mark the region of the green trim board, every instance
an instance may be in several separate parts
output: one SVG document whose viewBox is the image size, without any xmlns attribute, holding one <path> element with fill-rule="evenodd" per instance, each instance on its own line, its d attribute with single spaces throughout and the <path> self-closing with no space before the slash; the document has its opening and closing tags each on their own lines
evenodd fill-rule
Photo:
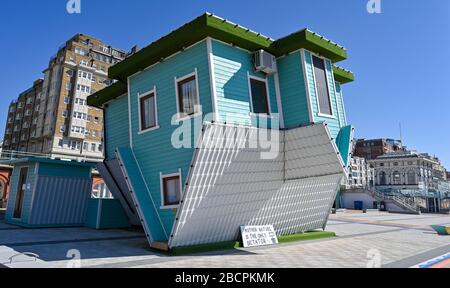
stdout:
<svg viewBox="0 0 450 288">
<path fill-rule="evenodd" d="M 353 73 L 352 72 L 342 68 L 335 65 L 333 65 L 333 72 L 335 80 L 336 81 L 342 84 L 344 84 L 352 82 L 355 80 L 355 77 Z"/>
<path fill-rule="evenodd" d="M 274 42 L 271 46 L 271 50 L 275 53 L 276 56 L 281 56 L 300 49 L 303 48 L 310 51 L 315 52 L 333 61 L 334 62 L 338 62 L 347 59 L 347 51 L 341 46 L 323 37 L 318 34 L 307 29 L 304 29 L 297 32 L 291 34 Z"/>
<path fill-rule="evenodd" d="M 87 98 L 87 104 L 90 106 L 98 107 L 99 108 L 106 103 L 118 97 L 127 93 L 127 85 L 119 81 L 117 81 L 111 85 L 97 92 L 91 96 Z"/>
</svg>

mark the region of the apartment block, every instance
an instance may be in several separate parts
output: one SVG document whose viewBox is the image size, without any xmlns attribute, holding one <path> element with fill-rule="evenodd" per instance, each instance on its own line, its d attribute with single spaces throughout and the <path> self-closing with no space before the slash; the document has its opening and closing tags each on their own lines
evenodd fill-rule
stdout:
<svg viewBox="0 0 450 288">
<path fill-rule="evenodd" d="M 51 57 L 48 67 L 43 71 L 44 75 L 43 79 L 36 82 L 31 89 L 21 94 L 18 100 L 11 104 L 5 135 L 10 137 L 5 137 L 4 150 L 8 150 L 42 154 L 57 158 L 103 160 L 103 113 L 101 109 L 87 106 L 87 97 L 92 94 L 112 84 L 107 74 L 108 68 L 124 59 L 128 55 L 124 51 L 112 47 L 95 38 L 78 33 L 59 48 L 57 54 Z"/>
<path fill-rule="evenodd" d="M 34 82 L 32 87 L 23 92 L 19 95 L 18 99 L 12 102 L 9 107 L 7 116 L 6 127 L 4 135 L 4 139 L 2 149 L 5 152 L 13 151 L 22 152 L 38 152 L 37 148 L 39 145 L 39 141 L 37 137 L 37 118 L 39 114 L 40 106 L 40 100 L 42 96 L 43 80 L 39 79 Z"/>
</svg>

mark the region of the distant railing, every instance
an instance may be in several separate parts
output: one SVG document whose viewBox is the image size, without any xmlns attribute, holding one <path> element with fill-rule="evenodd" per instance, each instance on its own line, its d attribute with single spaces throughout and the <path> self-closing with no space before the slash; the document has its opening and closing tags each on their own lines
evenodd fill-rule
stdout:
<svg viewBox="0 0 450 288">
<path fill-rule="evenodd" d="M 4 161 L 20 159 L 21 158 L 32 157 L 45 158 L 49 159 L 51 158 L 50 154 L 36 153 L 26 152 L 22 151 L 10 150 L 3 150 L 0 155 L 0 161 Z"/>
<path fill-rule="evenodd" d="M 396 194 L 393 194 L 389 195 L 379 191 L 373 190 L 375 191 L 372 191 L 377 197 L 383 200 L 390 200 L 398 203 L 406 208 L 407 208 L 413 211 L 419 211 L 419 206 L 416 202 L 414 198 L 415 197 L 408 197 L 400 193 Z"/>
</svg>

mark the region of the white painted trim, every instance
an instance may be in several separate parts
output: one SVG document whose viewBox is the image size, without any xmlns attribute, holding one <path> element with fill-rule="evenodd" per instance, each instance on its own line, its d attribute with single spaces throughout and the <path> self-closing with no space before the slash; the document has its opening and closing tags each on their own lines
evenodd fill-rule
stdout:
<svg viewBox="0 0 450 288">
<path fill-rule="evenodd" d="M 194 72 L 191 73 L 182 77 L 176 78 L 178 77 L 174 77 L 175 91 L 176 98 L 177 120 L 178 122 L 187 120 L 198 116 L 203 113 L 202 112 L 200 100 L 200 93 L 199 88 L 198 71 L 196 67 L 194 71 Z M 198 106 L 193 110 L 197 109 L 199 110 L 192 115 L 190 115 L 184 116 L 180 111 L 178 87 L 178 83 L 182 81 L 191 77 L 195 75 L 196 87 L 196 95 Z"/>
<path fill-rule="evenodd" d="M 159 129 L 162 128 L 158 125 L 156 126 L 154 126 L 145 130 L 140 131 L 136 134 L 141 135 L 142 135 L 148 132 L 154 131 Z"/>
<path fill-rule="evenodd" d="M 20 183 L 20 179 L 21 173 L 20 173 L 23 168 L 27 168 L 28 169 L 27 172 L 25 185 L 27 186 L 27 181 L 28 183 L 29 179 L 30 166 L 26 165 L 27 166 L 20 166 L 18 179 L 17 188 L 19 188 L 18 185 Z M 12 217 L 10 217 L 14 220 L 22 220 L 23 218 L 23 212 L 22 210 L 21 213 L 21 218 L 14 218 L 15 207 L 17 203 L 17 195 L 19 191 L 17 189 L 13 205 L 12 213 Z M 33 205 L 33 200 L 32 199 L 30 213 Z M 23 204 L 24 198 L 22 200 L 22 209 L 23 211 Z M 32 197 L 34 198 L 34 192 L 36 191 L 32 191 L 33 195 Z M 27 188 L 26 190 L 25 188 L 25 194 L 26 192 Z M 23 195 L 23 197 L 27 196 L 25 195 Z M 12 178 L 12 175 L 11 176 Z M 35 186 L 34 187 L 35 189 Z M 11 188 L 10 189 L 11 191 Z M 31 216 L 31 213 L 30 214 Z"/>
<path fill-rule="evenodd" d="M 301 59 L 301 64 L 303 71 L 305 88 L 307 96 L 308 109 L 310 121 L 311 123 L 315 123 L 315 119 L 313 111 L 314 111 L 313 108 L 311 98 L 311 93 L 308 80 L 306 65 L 306 61 L 305 50 L 303 49 L 301 49 L 299 53 L 300 53 Z"/>
<path fill-rule="evenodd" d="M 333 110 L 332 100 L 328 80 L 328 75 L 326 67 L 326 58 L 323 57 L 317 54 L 310 51 L 308 51 L 310 54 L 312 70 L 312 74 L 314 83 L 316 98 L 318 110 L 318 116 L 323 117 L 322 115 L 335 116 L 335 114 Z M 328 93 L 331 111 L 332 114 L 330 115 L 322 113 L 321 114 L 320 107 L 319 96 L 318 94 L 317 83 L 315 75 L 313 57 L 314 56 L 323 60 L 324 64 L 326 80 L 327 89 Z"/>
<path fill-rule="evenodd" d="M 318 114 L 319 118 L 320 117 L 332 119 L 336 120 L 337 119 L 336 116 L 332 115 L 325 114 L 319 113 Z"/>
<path fill-rule="evenodd" d="M 345 104 L 343 93 L 342 84 L 339 82 L 335 81 L 335 83 L 339 84 L 340 90 L 340 95 L 341 103 L 343 111 L 344 121 L 344 126 L 348 125 L 346 113 Z"/>
<path fill-rule="evenodd" d="M 153 89 L 142 94 L 138 93 L 137 102 L 139 128 L 138 135 L 141 135 L 147 132 L 149 132 L 160 128 L 159 123 L 158 114 L 158 110 L 157 93 L 156 86 L 154 86 Z M 155 126 L 149 128 L 144 130 L 142 128 L 142 121 L 141 116 L 142 118 L 141 111 L 141 104 L 140 102 L 142 98 L 147 96 L 153 94 L 155 110 L 154 112 L 155 120 Z"/>
<path fill-rule="evenodd" d="M 335 101 L 336 105 L 337 113 L 336 117 L 339 123 L 339 127 L 341 128 L 345 126 L 342 122 L 341 119 L 340 114 L 340 110 L 338 102 L 338 97 L 336 87 L 336 83 L 334 75 L 333 67 L 333 63 L 328 59 L 326 59 L 325 62 L 325 64 L 329 64 L 326 62 L 329 62 L 331 67 L 331 76 L 330 74 L 333 84 L 334 93 Z M 328 78 L 328 73 L 326 73 L 326 74 Z M 326 66 L 325 68 L 327 68 Z M 328 79 L 327 80 L 328 82 Z"/>
<path fill-rule="evenodd" d="M 273 77 L 274 77 L 275 88 L 277 104 L 278 108 L 278 113 L 280 117 L 280 126 L 281 128 L 285 128 L 284 119 L 284 115 L 282 103 L 280 86 L 279 79 L 279 72 L 275 73 Z"/>
<path fill-rule="evenodd" d="M 161 201 L 161 205 L 160 209 L 178 209 L 180 205 L 181 204 L 175 205 L 165 205 L 164 200 L 164 193 L 163 180 L 166 178 L 175 177 L 179 177 L 180 191 L 180 199 L 182 199 L 183 192 L 182 189 L 182 185 L 183 181 L 182 180 L 181 169 L 179 169 L 177 173 L 167 174 L 162 174 L 162 172 L 160 172 L 160 185 Z"/>
<path fill-rule="evenodd" d="M 129 134 L 130 148 L 133 149 L 133 145 L 132 120 L 131 105 L 131 101 L 130 84 L 130 77 L 128 77 L 127 80 L 128 99 L 128 104 L 129 128 Z"/>
<path fill-rule="evenodd" d="M 209 70 L 210 77 L 211 95 L 213 118 L 215 122 L 219 121 L 219 110 L 217 96 L 217 91 L 215 74 L 214 59 L 212 44 L 212 40 L 211 37 L 207 37 L 207 47 Z"/>
<path fill-rule="evenodd" d="M 34 202 L 37 186 L 37 184 L 39 180 L 39 176 L 38 171 L 39 171 L 40 163 L 38 162 L 36 162 L 34 172 L 36 178 L 35 179 L 32 191 L 32 195 L 30 207 L 29 215 L 32 215 L 33 207 L 34 209 Z M 27 178 L 28 180 L 28 175 Z"/>
<path fill-rule="evenodd" d="M 268 116 L 271 116 L 272 112 L 270 101 L 271 100 L 270 96 L 268 79 L 267 78 L 263 78 L 256 76 L 251 75 L 249 71 L 247 71 L 248 85 L 249 92 L 250 108 L 251 114 L 257 115 L 254 113 L 253 106 L 253 98 L 251 86 L 251 81 L 252 79 L 255 80 L 262 82 L 264 82 L 266 87 L 266 100 L 268 104 Z"/>
</svg>

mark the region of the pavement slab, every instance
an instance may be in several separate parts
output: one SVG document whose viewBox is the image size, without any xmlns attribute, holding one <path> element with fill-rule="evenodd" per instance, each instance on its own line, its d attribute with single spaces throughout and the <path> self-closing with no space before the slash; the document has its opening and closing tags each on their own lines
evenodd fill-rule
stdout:
<svg viewBox="0 0 450 288">
<path fill-rule="evenodd" d="M 297 268 L 327 267 L 331 268 L 400 267 L 408 268 L 443 255 L 450 252 L 450 238 L 446 236 L 439 236 L 429 226 L 434 224 L 450 225 L 450 215 L 412 215 L 381 213 L 358 214 L 353 212 L 330 216 L 327 230 L 335 232 L 339 237 L 283 244 L 275 246 L 212 252 L 186 256 L 168 256 L 149 249 L 143 232 L 139 230 L 105 230 L 99 231 L 87 228 L 23 229 L 0 222 L 0 263 L 6 263 L 10 254 L 30 252 L 40 255 L 38 264 L 27 261 L 17 264 L 21 267 L 37 265 L 61 268 L 69 267 L 104 268 L 226 268 L 276 268 L 280 267 Z M 438 267 L 449 268 L 450 264 L 445 262 Z"/>
</svg>

